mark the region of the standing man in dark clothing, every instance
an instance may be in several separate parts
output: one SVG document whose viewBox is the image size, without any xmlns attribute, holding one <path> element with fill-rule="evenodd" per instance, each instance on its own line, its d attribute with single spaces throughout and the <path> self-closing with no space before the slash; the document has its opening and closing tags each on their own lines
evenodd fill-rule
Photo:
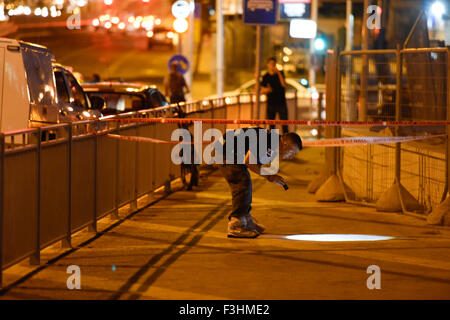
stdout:
<svg viewBox="0 0 450 320">
<path fill-rule="evenodd" d="M 280 120 L 288 120 L 288 114 L 285 94 L 285 90 L 286 86 L 285 77 L 283 71 L 278 70 L 276 66 L 276 59 L 272 57 L 268 59 L 267 66 L 268 70 L 263 77 L 261 84 L 261 93 L 266 94 L 267 96 L 267 119 L 272 120 L 276 119 L 275 118 L 278 112 Z M 283 124 L 283 133 L 288 133 L 288 126 Z M 273 129 L 275 125 L 271 125 L 270 128 Z"/>
<path fill-rule="evenodd" d="M 183 76 L 178 70 L 178 62 L 173 62 L 170 67 L 170 72 L 167 76 L 164 81 L 165 95 L 170 98 L 170 103 L 177 103 L 186 101 L 184 94 L 185 94 L 185 88 L 188 93 L 189 89 Z"/>
<path fill-rule="evenodd" d="M 266 129 L 256 128 L 244 128 L 233 131 L 229 131 L 225 134 L 223 147 L 224 163 L 220 167 L 222 173 L 230 187 L 232 195 L 232 211 L 229 216 L 228 229 L 228 237 L 233 238 L 255 238 L 265 231 L 265 227 L 257 222 L 250 214 L 252 199 L 252 183 L 250 174 L 248 169 L 265 178 L 270 182 L 281 186 L 288 190 L 285 179 L 273 172 L 263 172 L 261 167 L 271 162 L 278 156 L 280 160 L 287 160 L 292 158 L 298 152 L 302 149 L 302 139 L 295 133 L 284 133 L 282 136 L 275 133 L 267 133 Z M 226 148 L 229 141 L 228 134 L 234 139 L 234 148 Z M 245 141 L 245 147 L 239 147 L 239 141 Z M 261 139 L 267 138 L 266 143 L 261 143 Z M 251 138 L 252 132 L 255 138 L 252 142 Z M 272 145 L 273 141 L 277 145 Z M 227 163 L 227 158 L 231 163 Z"/>
</svg>

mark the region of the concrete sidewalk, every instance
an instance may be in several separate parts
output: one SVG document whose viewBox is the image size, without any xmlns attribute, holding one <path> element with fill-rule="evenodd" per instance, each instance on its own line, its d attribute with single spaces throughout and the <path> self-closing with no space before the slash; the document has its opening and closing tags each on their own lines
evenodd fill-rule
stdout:
<svg viewBox="0 0 450 320">
<path fill-rule="evenodd" d="M 66 253 L 56 245 L 43 251 L 43 262 L 53 259 L 38 269 L 31 267 L 25 262 L 5 271 L 6 284 L 13 282 L 28 272 L 35 272 L 1 293 L 1 299 L 450 299 L 450 232 L 449 228 L 428 226 L 424 221 L 399 214 L 377 212 L 371 208 L 353 206 L 343 203 L 317 203 L 306 190 L 307 183 L 318 174 L 323 164 L 323 148 L 306 148 L 292 161 L 282 164 L 280 174 L 286 176 L 290 189 L 286 192 L 280 187 L 254 176 L 254 192 L 253 215 L 267 227 L 267 233 L 256 239 L 230 239 L 226 237 L 227 215 L 231 207 L 229 191 L 226 182 L 217 171 L 201 180 L 199 188 L 194 192 L 178 191 L 134 214 L 121 213 L 121 220 L 115 221 L 108 218 L 99 221 L 99 234 L 92 240 L 93 235 L 83 231 L 74 237 L 74 249 Z M 322 234 L 355 234 L 389 236 L 394 239 L 381 241 L 323 242 L 288 240 L 286 235 L 301 235 Z M 81 271 L 81 290 L 68 290 L 66 284 L 69 275 L 66 271 L 69 265 L 78 265 Z M 377 264 L 381 271 L 381 289 L 369 290 L 367 286 L 367 267 Z"/>
</svg>

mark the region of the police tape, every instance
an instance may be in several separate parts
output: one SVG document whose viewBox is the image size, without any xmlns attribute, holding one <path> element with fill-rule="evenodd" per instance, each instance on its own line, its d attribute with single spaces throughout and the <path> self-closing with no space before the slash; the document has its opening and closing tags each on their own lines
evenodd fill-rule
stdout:
<svg viewBox="0 0 450 320">
<path fill-rule="evenodd" d="M 415 136 L 410 136 L 398 137 L 400 136 L 392 137 L 349 137 L 328 139 L 309 141 L 304 141 L 302 146 L 320 146 L 324 147 L 343 146 L 347 145 L 354 146 L 358 145 L 379 144 L 397 143 L 402 142 L 407 142 L 427 139 L 434 138 L 445 137 L 447 134 L 441 134 L 439 135 Z"/>
<path fill-rule="evenodd" d="M 408 142 L 427 139 L 445 137 L 447 134 L 440 134 L 438 135 L 415 136 L 393 137 L 350 137 L 315 140 L 304 140 L 302 144 L 305 147 L 325 147 L 348 146 L 375 144 L 384 144 L 404 142 Z M 144 142 L 158 144 L 170 144 L 174 145 L 179 144 L 194 144 L 194 142 L 169 141 L 151 138 L 135 136 L 126 136 L 111 134 L 107 134 L 108 137 L 121 140 L 139 142 Z M 201 144 L 210 144 L 210 141 L 202 141 Z"/>
<path fill-rule="evenodd" d="M 390 126 L 450 126 L 450 121 L 334 121 L 302 120 L 252 120 L 222 119 L 206 119 L 172 118 L 113 118 L 111 119 L 104 119 L 101 121 L 112 122 L 137 123 L 152 123 L 175 124 L 192 124 L 195 122 L 200 122 L 210 124 L 225 124 L 238 125 L 242 124 L 261 125 L 285 125 L 308 126 L 367 126 L 365 127 L 374 126 L 379 126 L 383 127 Z"/>
<path fill-rule="evenodd" d="M 193 144 L 193 142 L 189 142 L 169 141 L 151 138 L 135 136 L 125 136 L 113 134 L 107 134 L 108 137 L 121 140 L 139 142 L 144 142 L 158 144 L 186 144 Z"/>
</svg>

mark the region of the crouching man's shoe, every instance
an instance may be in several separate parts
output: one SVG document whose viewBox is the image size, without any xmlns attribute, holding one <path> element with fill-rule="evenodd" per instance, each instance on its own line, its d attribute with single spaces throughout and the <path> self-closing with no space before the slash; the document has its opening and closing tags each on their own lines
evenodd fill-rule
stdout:
<svg viewBox="0 0 450 320">
<path fill-rule="evenodd" d="M 260 235 L 261 234 L 265 231 L 265 226 L 259 223 L 258 222 L 256 219 L 249 214 L 245 216 L 246 221 L 246 225 L 249 229 L 257 231 Z"/>
<path fill-rule="evenodd" d="M 249 227 L 247 221 L 245 217 L 241 217 L 240 219 L 236 217 L 231 217 L 228 224 L 228 237 L 231 238 L 255 238 L 259 236 L 259 232 L 256 231 L 256 230 Z"/>
</svg>

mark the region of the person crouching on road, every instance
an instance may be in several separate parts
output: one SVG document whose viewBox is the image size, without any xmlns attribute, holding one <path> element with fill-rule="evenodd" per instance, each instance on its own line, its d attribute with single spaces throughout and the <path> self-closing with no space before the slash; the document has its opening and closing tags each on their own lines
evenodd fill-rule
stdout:
<svg viewBox="0 0 450 320">
<path fill-rule="evenodd" d="M 220 170 L 230 186 L 232 197 L 232 211 L 229 216 L 228 229 L 228 237 L 233 238 L 255 238 L 265 231 L 265 227 L 257 222 L 250 214 L 252 199 L 252 183 L 250 174 L 248 169 L 265 178 L 270 182 L 282 186 L 287 190 L 286 180 L 277 174 L 263 175 L 261 170 L 263 165 L 265 165 L 272 161 L 277 155 L 280 160 L 288 160 L 294 157 L 302 148 L 302 141 L 299 135 L 295 133 L 285 133 L 282 135 L 260 128 L 243 128 L 235 131 L 229 131 L 234 137 L 234 148 L 232 157 L 234 164 L 227 164 L 226 158 L 231 156 L 226 153 L 227 135 L 225 133 L 223 146 L 224 164 L 220 165 Z M 249 147 L 249 139 L 245 138 L 245 157 L 242 165 L 237 162 L 238 155 L 237 148 L 239 134 L 245 134 L 252 129 L 256 131 L 257 150 L 255 155 L 249 150 L 256 150 Z M 260 147 L 261 135 L 265 130 L 267 142 Z M 271 149 L 271 141 L 277 141 L 274 139 L 278 139 L 278 148 Z M 250 161 L 251 158 L 257 161 Z M 259 150 L 265 146 L 267 148 Z M 265 155 L 263 160 L 261 155 Z M 268 159 L 268 162 L 262 163 Z M 272 137 L 272 134 L 277 136 Z"/>
</svg>

